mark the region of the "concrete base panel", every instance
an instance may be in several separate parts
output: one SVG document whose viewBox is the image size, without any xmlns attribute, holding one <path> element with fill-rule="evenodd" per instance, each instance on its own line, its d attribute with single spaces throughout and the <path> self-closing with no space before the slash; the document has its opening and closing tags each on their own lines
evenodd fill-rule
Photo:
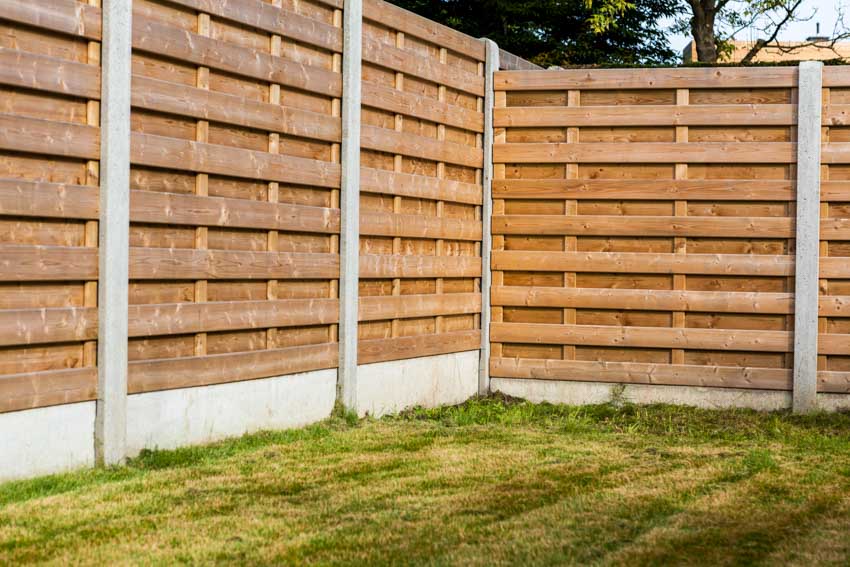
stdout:
<svg viewBox="0 0 850 567">
<path fill-rule="evenodd" d="M 478 386 L 479 350 L 458 353 L 362 365 L 358 367 L 357 411 L 360 416 L 368 414 L 376 417 L 397 412 L 415 406 L 432 407 L 462 403 L 477 394 Z"/>
<path fill-rule="evenodd" d="M 94 457 L 95 402 L 85 402 L 0 414 L 0 481 L 27 478 L 94 466 Z"/>
<path fill-rule="evenodd" d="M 132 395 L 128 397 L 128 419 L 127 444 L 128 456 L 135 456 L 143 449 L 170 449 L 183 446 L 203 444 L 264 430 L 278 430 L 303 426 L 329 417 L 334 407 L 336 393 L 337 369 L 331 369 L 278 377 L 191 388 Z"/>
<path fill-rule="evenodd" d="M 594 383 L 588 382 L 492 378 L 491 386 L 493 391 L 528 400 L 535 403 L 545 402 L 578 405 L 600 404 L 610 402 L 615 399 L 638 404 L 666 403 L 711 409 L 732 408 L 747 408 L 765 411 L 772 411 L 791 408 L 792 402 L 791 392 L 740 389 L 629 384 Z M 827 411 L 836 411 L 850 408 L 850 395 L 818 394 L 818 408 Z"/>
</svg>

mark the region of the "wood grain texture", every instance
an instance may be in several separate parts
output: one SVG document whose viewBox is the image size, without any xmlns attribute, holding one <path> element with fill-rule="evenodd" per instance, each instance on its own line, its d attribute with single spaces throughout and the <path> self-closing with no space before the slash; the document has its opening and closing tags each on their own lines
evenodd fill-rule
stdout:
<svg viewBox="0 0 850 567">
<path fill-rule="evenodd" d="M 383 339 L 360 340 L 358 347 L 358 359 L 360 363 L 365 364 L 394 360 L 477 350 L 480 346 L 480 330 L 475 330 L 467 331 L 420 335 Z"/>
<path fill-rule="evenodd" d="M 625 327 L 594 325 L 562 325 L 523 323 L 493 323 L 491 333 L 495 342 L 529 344 L 568 344 L 610 347 L 661 348 L 675 348 L 705 350 L 720 350 L 766 352 L 791 352 L 793 348 L 793 333 L 782 331 L 708 329 L 688 328 L 684 329 L 660 327 Z"/>
<path fill-rule="evenodd" d="M 559 380 L 637 384 L 650 384 L 682 386 L 740 388 L 764 390 L 791 390 L 791 374 L 789 370 L 760 368 L 634 363 L 591 361 L 522 359 L 498 358 L 491 361 L 491 372 L 494 377 L 526 379 Z"/>
<path fill-rule="evenodd" d="M 97 369 L 92 367 L 6 375 L 0 376 L 0 413 L 89 401 L 96 399 L 97 381 Z"/>
<path fill-rule="evenodd" d="M 797 69 L 793 67 L 751 68 L 730 67 L 726 68 L 687 68 L 639 70 L 619 69 L 566 70 L 553 73 L 546 71 L 521 71 L 497 72 L 495 79 L 496 90 L 511 91 L 547 91 L 577 89 L 583 90 L 666 89 L 756 88 L 791 87 L 796 85 Z"/>
<path fill-rule="evenodd" d="M 797 68 L 587 69 L 496 73 L 496 145 L 493 152 L 498 174 L 493 186 L 494 213 L 492 374 L 503 378 L 567 380 L 789 390 L 793 341 L 795 202 Z M 830 220 L 823 225 L 823 233 L 843 237 L 846 226 L 841 220 Z M 843 180 L 824 191 L 837 202 L 850 191 Z M 846 110 L 835 105 L 823 124 L 841 124 Z M 834 164 L 846 159 L 840 139 L 828 149 Z M 828 259 L 823 266 L 834 274 L 850 273 L 839 262 Z M 821 304 L 824 311 L 842 310 L 842 300 Z M 842 348 L 842 338 L 836 336 L 829 348 Z"/>
<path fill-rule="evenodd" d="M 314 345 L 224 354 L 133 362 L 129 363 L 128 394 L 135 394 L 172 389 L 202 386 L 270 377 L 335 367 L 337 363 L 337 343 L 327 343 Z"/>
<path fill-rule="evenodd" d="M 0 84 L 11 86 L 96 100 L 100 99 L 100 69 L 96 66 L 0 46 Z M 13 4 L 26 5 L 13 0 Z"/>
</svg>

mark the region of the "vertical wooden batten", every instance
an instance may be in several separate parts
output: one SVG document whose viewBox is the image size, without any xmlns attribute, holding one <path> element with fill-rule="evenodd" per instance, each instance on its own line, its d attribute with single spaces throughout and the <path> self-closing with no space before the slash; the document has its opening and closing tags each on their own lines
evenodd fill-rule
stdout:
<svg viewBox="0 0 850 567">
<path fill-rule="evenodd" d="M 359 278 L 360 142 L 363 7 L 362 0 L 346 0 L 344 5 L 343 22 L 343 88 L 341 108 L 342 123 L 341 160 L 341 187 L 340 196 L 341 218 L 340 247 L 340 300 L 338 398 L 346 408 L 355 409 L 357 400 L 357 365 Z"/>
<path fill-rule="evenodd" d="M 95 432 L 95 457 L 98 464 L 109 465 L 121 463 L 126 457 L 128 349 L 128 281 L 130 138 L 131 23 L 131 3 L 119 0 L 104 0 L 102 11 L 102 43 L 100 207 L 99 227 L 98 346 L 98 383 Z"/>
<path fill-rule="evenodd" d="M 819 62 L 802 62 L 799 67 L 797 143 L 797 196 L 794 357 L 793 380 L 793 409 L 795 413 L 805 413 L 817 409 L 818 304 L 819 300 L 820 211 L 821 140 L 823 64 Z"/>
</svg>

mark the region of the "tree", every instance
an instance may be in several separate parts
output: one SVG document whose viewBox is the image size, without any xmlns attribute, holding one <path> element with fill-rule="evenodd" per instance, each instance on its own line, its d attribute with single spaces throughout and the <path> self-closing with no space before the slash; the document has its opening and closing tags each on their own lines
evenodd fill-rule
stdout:
<svg viewBox="0 0 850 567">
<path fill-rule="evenodd" d="M 805 47 L 816 45 L 834 50 L 837 42 L 850 36 L 843 24 L 843 16 L 838 17 L 838 22 L 830 35 L 792 44 L 778 42 L 779 35 L 793 23 L 813 20 L 817 9 L 808 9 L 805 0 L 687 0 L 690 10 L 689 17 L 679 19 L 678 31 L 690 31 L 694 39 L 698 60 L 707 63 L 715 63 L 732 50 L 731 40 L 740 32 L 748 30 L 760 36 L 742 59 L 742 64 L 750 63 L 764 49 L 770 47 L 786 53 L 794 53 Z"/>
<path fill-rule="evenodd" d="M 661 20 L 676 15 L 679 0 L 606 0 L 595 5 L 589 0 L 389 0 L 395 4 L 452 27 L 474 37 L 487 37 L 497 42 L 502 48 L 545 67 L 552 66 L 607 64 L 657 64 L 674 62 L 676 53 L 671 49 L 666 30 L 662 28 Z"/>
<path fill-rule="evenodd" d="M 680 0 L 680 4 L 676 9 L 678 16 L 672 30 L 679 33 L 689 33 L 693 37 L 699 62 L 715 64 L 733 52 L 732 40 L 738 34 L 746 30 L 760 36 L 741 60 L 744 64 L 752 62 L 765 47 L 792 54 L 810 46 L 832 49 L 838 55 L 835 46 L 838 41 L 848 38 L 850 34 L 844 24 L 843 13 L 839 13 L 836 26 L 830 35 L 791 44 L 778 42 L 779 35 L 793 23 L 813 20 L 817 9 L 809 9 L 805 0 Z M 617 22 L 621 14 L 625 13 L 629 5 L 629 0 L 587 0 L 595 9 L 595 29 L 602 32 Z"/>
</svg>

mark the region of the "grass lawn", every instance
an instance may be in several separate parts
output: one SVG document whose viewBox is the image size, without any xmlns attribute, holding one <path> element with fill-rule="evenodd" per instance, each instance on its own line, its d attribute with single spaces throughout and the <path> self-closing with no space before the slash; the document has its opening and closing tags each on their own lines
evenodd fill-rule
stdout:
<svg viewBox="0 0 850 567">
<path fill-rule="evenodd" d="M 60 563 L 337 563 L 467 565 L 516 564 L 850 564 L 850 415 L 798 417 L 740 411 L 705 411 L 674 407 L 596 406 L 577 408 L 488 399 L 440 410 L 414 411 L 398 417 L 359 421 L 343 414 L 302 430 L 259 434 L 206 447 L 146 453 L 122 468 L 88 471 L 0 485 L 0 565 L 42 560 Z"/>
</svg>

